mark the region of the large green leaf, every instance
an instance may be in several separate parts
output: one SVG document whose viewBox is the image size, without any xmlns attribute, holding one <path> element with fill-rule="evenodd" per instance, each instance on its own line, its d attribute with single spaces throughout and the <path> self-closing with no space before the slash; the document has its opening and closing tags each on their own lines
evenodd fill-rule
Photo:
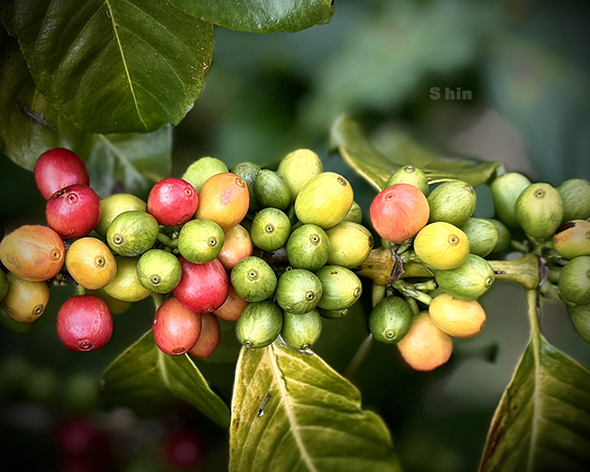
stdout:
<svg viewBox="0 0 590 472">
<path fill-rule="evenodd" d="M 232 407 L 232 419 L 230 431 L 230 471 L 279 471 L 283 472 L 324 471 L 354 472 L 397 471 L 401 469 L 392 446 L 389 432 L 381 419 L 373 411 L 362 411 L 360 393 L 356 388 L 333 370 L 317 355 L 298 353 L 275 343 L 266 348 L 251 350 L 243 349 L 238 362 Z"/>
<path fill-rule="evenodd" d="M 0 13 L 2 22 L 13 36 L 17 36 L 30 70 L 38 87 L 49 103 L 67 119 L 83 130 L 103 133 L 152 131 L 167 123 L 177 124 L 193 105 L 201 90 L 205 76 L 210 66 L 213 44 L 213 25 L 182 12 L 166 0 L 149 2 L 138 0 L 91 0 L 80 2 L 76 0 L 30 1 L 6 0 Z"/>
<path fill-rule="evenodd" d="M 212 391 L 196 366 L 188 355 L 171 356 L 164 353 L 156 346 L 151 329 L 139 340 L 120 355 L 105 371 L 101 381 L 102 389 L 101 393 L 104 400 L 110 405 L 126 405 L 141 411 L 150 410 L 168 402 L 172 398 L 186 401 L 222 427 L 228 427 L 230 418 L 229 409 L 222 399 Z"/>
<path fill-rule="evenodd" d="M 540 335 L 531 339 L 516 371 L 495 413 L 488 436 L 479 471 L 521 472 L 526 471 L 585 471 L 590 463 L 590 373 L 584 368 L 555 348 Z"/>
<path fill-rule="evenodd" d="M 423 170 L 430 184 L 450 180 L 463 180 L 474 187 L 490 181 L 503 171 L 503 165 L 498 162 L 483 162 L 472 159 L 452 159 L 434 153 L 422 147 L 407 135 L 399 132 L 392 134 L 389 140 L 391 152 L 385 156 L 376 149 L 358 123 L 348 116 L 343 115 L 335 121 L 332 127 L 330 139 L 332 147 L 337 149 L 349 165 L 360 175 L 378 190 L 382 190 L 393 171 L 405 165 L 413 165 Z"/>
<path fill-rule="evenodd" d="M 192 15 L 225 28 L 248 32 L 266 33 L 277 32 L 292 32 L 301 30 L 317 24 L 329 22 L 334 12 L 333 0 L 248 0 L 237 2 L 233 0 L 170 0 L 181 9 Z"/>
</svg>

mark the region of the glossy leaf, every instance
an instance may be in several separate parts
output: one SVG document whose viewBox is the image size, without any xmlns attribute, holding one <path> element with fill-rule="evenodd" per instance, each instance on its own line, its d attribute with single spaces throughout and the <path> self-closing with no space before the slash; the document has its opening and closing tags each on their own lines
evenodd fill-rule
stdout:
<svg viewBox="0 0 590 472">
<path fill-rule="evenodd" d="M 333 15 L 334 7 L 333 0 L 248 0 L 237 2 L 230 0 L 171 0 L 174 4 L 191 15 L 225 28 L 248 32 L 266 33 L 275 32 L 293 32 L 308 28 L 316 24 L 328 23 Z"/>
<path fill-rule="evenodd" d="M 244 348 L 238 361 L 232 406 L 232 419 L 230 431 L 230 472 L 245 471 L 251 472 L 272 470 L 289 471 L 334 471 L 349 472 L 399 471 L 400 467 L 393 448 L 389 432 L 381 419 L 373 411 L 362 411 L 360 393 L 356 388 L 333 370 L 315 354 L 294 352 L 276 342 L 265 348 L 248 350 Z"/>
<path fill-rule="evenodd" d="M 538 343 L 533 339 L 528 345 L 513 377 L 495 413 L 488 436 L 480 467 L 480 472 L 489 471 L 574 471 L 585 470 L 590 462 L 590 373 L 583 367 L 549 344 L 543 337 L 539 336 Z"/>
<path fill-rule="evenodd" d="M 147 2 L 136 0 L 91 0 L 83 2 L 73 0 L 17 2 L 7 0 L 0 18 L 11 34 L 17 36 L 30 70 L 39 89 L 51 105 L 67 119 L 83 130 L 101 133 L 153 131 L 166 123 L 178 123 L 192 106 L 201 91 L 205 75 L 209 68 L 213 46 L 213 25 L 180 11 L 168 1 Z"/>
<path fill-rule="evenodd" d="M 171 356 L 164 353 L 156 346 L 151 330 L 120 355 L 105 371 L 102 378 L 102 397 L 110 405 L 126 405 L 140 411 L 166 402 L 173 398 L 182 400 L 190 404 L 222 427 L 229 426 L 229 409 L 222 399 L 212 391 L 196 366 L 188 355 Z"/>
<path fill-rule="evenodd" d="M 498 162 L 483 162 L 472 159 L 453 159 L 433 153 L 422 147 L 405 134 L 399 133 L 393 134 L 389 140 L 393 141 L 392 152 L 387 155 L 382 154 L 375 148 L 358 123 L 348 116 L 341 116 L 332 126 L 330 139 L 332 147 L 338 150 L 348 164 L 360 175 L 378 190 L 382 190 L 392 173 L 397 169 L 405 165 L 413 165 L 421 169 L 425 174 L 430 184 L 451 180 L 463 180 L 474 187 L 492 180 L 499 172 L 503 172 L 503 165 Z"/>
</svg>

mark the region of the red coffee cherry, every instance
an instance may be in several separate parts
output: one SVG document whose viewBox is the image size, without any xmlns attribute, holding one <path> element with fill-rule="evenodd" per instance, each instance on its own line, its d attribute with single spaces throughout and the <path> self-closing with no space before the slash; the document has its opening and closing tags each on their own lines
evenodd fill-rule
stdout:
<svg viewBox="0 0 590 472">
<path fill-rule="evenodd" d="M 191 219 L 196 212 L 199 202 L 199 198 L 196 190 L 190 183 L 182 179 L 170 177 L 162 180 L 154 185 L 149 195 L 147 203 L 148 212 L 154 216 L 161 225 L 171 226 L 182 225 Z"/>
<path fill-rule="evenodd" d="M 201 314 L 193 312 L 187 309 L 175 298 L 170 298 L 160 306 L 156 313 L 153 326 L 153 335 L 157 346 L 165 353 L 171 355 L 179 355 L 187 353 L 195 344 L 200 336 L 202 323 Z"/>
<path fill-rule="evenodd" d="M 46 216 L 49 226 L 57 232 L 63 239 L 73 239 L 86 235 L 95 229 L 100 219 L 101 211 L 100 199 L 96 192 L 86 185 L 75 184 L 57 191 L 49 198 L 46 208 Z"/>
<path fill-rule="evenodd" d="M 90 186 L 89 177 L 86 166 L 80 157 L 72 151 L 62 148 L 55 148 L 45 152 L 37 159 L 34 169 L 34 176 L 37 186 L 45 200 L 49 200 L 52 195 L 63 188 L 71 185 L 78 184 Z"/>
<path fill-rule="evenodd" d="M 203 313 L 202 318 L 201 333 L 195 345 L 190 349 L 189 354 L 198 358 L 205 358 L 211 355 L 215 351 L 219 344 L 221 335 L 219 320 L 215 313 Z"/>
<path fill-rule="evenodd" d="M 385 239 L 393 243 L 400 243 L 414 236 L 427 224 L 430 213 L 428 201 L 420 189 L 409 184 L 399 183 L 385 189 L 378 194 L 373 201 L 370 208 L 371 221 L 376 232 Z"/>
<path fill-rule="evenodd" d="M 106 303 L 96 295 L 80 295 L 69 298 L 61 307 L 57 316 L 57 333 L 63 344 L 70 350 L 82 352 L 95 350 L 104 346 L 110 339 L 113 329 L 112 315 Z"/>
<path fill-rule="evenodd" d="M 228 295 L 230 282 L 226 272 L 221 262 L 217 259 L 204 264 L 194 264 L 181 257 L 179 258 L 182 268 L 182 276 L 180 282 L 173 291 L 174 295 L 183 306 L 192 311 L 198 313 L 202 313 L 211 312 L 218 309 L 225 301 Z"/>
</svg>

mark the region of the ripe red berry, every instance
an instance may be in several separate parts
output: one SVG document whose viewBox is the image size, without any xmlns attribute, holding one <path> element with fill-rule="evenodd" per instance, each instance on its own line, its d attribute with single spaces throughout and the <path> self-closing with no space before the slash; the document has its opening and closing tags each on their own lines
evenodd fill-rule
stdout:
<svg viewBox="0 0 590 472">
<path fill-rule="evenodd" d="M 385 239 L 393 243 L 400 243 L 416 235 L 428 222 L 430 211 L 428 201 L 421 190 L 409 184 L 399 183 L 385 189 L 378 194 L 373 201 L 370 208 L 371 221 L 376 232 Z"/>
<path fill-rule="evenodd" d="M 217 259 L 204 264 L 198 264 L 192 263 L 181 257 L 182 275 L 180 282 L 173 291 L 179 302 L 188 309 L 197 313 L 202 313 L 211 312 L 219 308 L 225 301 L 229 292 L 229 278 L 221 262 Z"/>
<path fill-rule="evenodd" d="M 76 238 L 87 235 L 96 227 L 100 219 L 101 211 L 100 199 L 96 192 L 86 185 L 75 184 L 59 190 L 51 196 L 47 202 L 46 209 L 46 216 L 49 226 L 63 238 L 68 239 Z"/>
<path fill-rule="evenodd" d="M 183 428 L 170 434 L 166 439 L 164 444 L 165 450 L 165 456 L 170 465 L 176 468 L 182 469 L 195 468 L 203 460 L 205 447 L 203 439 L 195 432 L 187 428 Z"/>
<path fill-rule="evenodd" d="M 198 358 L 205 358 L 211 355 L 217 348 L 220 342 L 221 332 L 219 321 L 215 313 L 203 313 L 202 318 L 201 333 L 195 345 L 190 349 L 189 354 Z"/>
<path fill-rule="evenodd" d="M 69 298 L 61 307 L 57 316 L 57 333 L 63 344 L 70 350 L 82 352 L 95 350 L 104 346 L 109 340 L 112 334 L 113 328 L 112 316 L 107 303 L 97 296 L 93 295 L 80 295 Z"/>
<path fill-rule="evenodd" d="M 199 199 L 197 192 L 193 186 L 185 180 L 171 177 L 162 180 L 154 185 L 150 192 L 147 203 L 148 212 L 154 216 L 161 225 L 171 226 L 182 225 L 191 219 L 197 210 Z"/>
<path fill-rule="evenodd" d="M 157 346 L 165 353 L 171 355 L 179 355 L 187 353 L 195 344 L 200 336 L 202 323 L 201 314 L 193 312 L 187 309 L 175 298 L 170 298 L 159 307 L 154 318 L 153 331 L 153 335 Z"/>
<path fill-rule="evenodd" d="M 34 168 L 34 176 L 37 186 L 45 200 L 48 200 L 54 193 L 63 188 L 74 184 L 89 185 L 89 177 L 86 166 L 80 157 L 72 151 L 62 148 L 56 148 L 44 152 L 38 159 Z"/>
</svg>

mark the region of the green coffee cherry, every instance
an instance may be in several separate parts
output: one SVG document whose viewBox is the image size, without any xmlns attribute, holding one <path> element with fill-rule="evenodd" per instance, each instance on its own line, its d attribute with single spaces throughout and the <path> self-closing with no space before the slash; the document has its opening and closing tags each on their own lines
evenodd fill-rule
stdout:
<svg viewBox="0 0 590 472">
<path fill-rule="evenodd" d="M 133 257 L 115 256 L 117 267 L 117 272 L 113 280 L 107 286 L 102 289 L 106 294 L 118 300 L 126 302 L 136 302 L 148 297 L 152 292 L 140 283 L 137 266 L 140 257 Z"/>
<path fill-rule="evenodd" d="M 294 314 L 283 310 L 283 324 L 281 332 L 281 336 L 284 342 L 290 347 L 295 350 L 309 350 L 317 340 L 321 334 L 322 328 L 322 320 L 318 311 L 314 309 L 306 313 L 300 314 Z"/>
<path fill-rule="evenodd" d="M 502 252 L 506 250 L 510 247 L 511 241 L 511 235 L 510 231 L 505 224 L 498 220 L 490 218 L 486 220 L 491 222 L 495 227 L 498 232 L 498 239 L 494 248 L 491 253 L 493 254 Z"/>
<path fill-rule="evenodd" d="M 277 172 L 284 178 L 288 185 L 291 192 L 293 202 L 301 190 L 311 179 L 323 172 L 323 166 L 319 158 L 316 153 L 308 149 L 298 149 L 286 155 L 281 161 L 278 167 Z"/>
<path fill-rule="evenodd" d="M 474 188 L 463 181 L 451 181 L 442 183 L 431 192 L 428 197 L 428 201 L 430 208 L 430 213 L 429 222 L 443 221 L 454 225 L 460 227 L 473 215 L 476 204 L 476 196 Z"/>
<path fill-rule="evenodd" d="M 590 304 L 586 304 L 582 305 L 575 305 L 567 308 L 569 314 L 575 329 L 583 340 L 588 344 L 590 344 Z"/>
<path fill-rule="evenodd" d="M 277 277 L 273 270 L 267 262 L 260 258 L 255 256 L 249 256 L 238 262 L 231 271 L 230 277 L 232 285 L 237 293 L 248 302 L 260 302 L 272 296 L 275 290 L 277 283 Z"/>
<path fill-rule="evenodd" d="M 326 231 L 330 245 L 329 255 L 327 263 L 344 267 L 351 268 L 357 267 L 364 262 L 373 248 L 373 237 L 370 231 L 360 224 L 346 221 L 343 221 Z"/>
<path fill-rule="evenodd" d="M 281 308 L 274 302 L 269 300 L 265 301 L 252 303 L 246 306 L 236 324 L 236 334 L 238 339 L 243 346 L 247 348 L 262 348 L 267 346 L 276 340 L 281 331 L 283 322 L 283 314 Z"/>
<path fill-rule="evenodd" d="M 167 293 L 172 291 L 179 283 L 182 275 L 182 268 L 179 260 L 174 254 L 158 249 L 151 249 L 144 253 L 139 259 L 137 263 L 137 272 L 140 284 L 145 288 L 156 293 Z"/>
<path fill-rule="evenodd" d="M 547 239 L 551 237 L 561 224 L 563 213 L 563 204 L 559 192 L 548 183 L 535 183 L 530 185 L 522 191 L 516 202 L 516 216 L 521 227 L 528 236 L 539 239 Z"/>
<path fill-rule="evenodd" d="M 253 244 L 264 251 L 274 251 L 284 246 L 289 237 L 291 229 L 290 221 L 287 215 L 282 211 L 276 208 L 270 207 L 262 209 L 255 215 L 250 228 L 250 234 Z"/>
<path fill-rule="evenodd" d="M 257 174 L 260 172 L 261 168 L 255 164 L 249 162 L 245 162 L 237 165 L 231 172 L 241 177 L 246 182 L 249 192 L 249 212 L 255 212 L 262 208 L 262 207 L 256 196 L 254 187 Z"/>
<path fill-rule="evenodd" d="M 187 169 L 181 178 L 192 184 L 198 193 L 205 181 L 214 175 L 228 172 L 228 168 L 224 162 L 214 157 L 202 157 L 191 164 Z"/>
<path fill-rule="evenodd" d="M 316 276 L 320 279 L 323 289 L 323 293 L 317 307 L 329 310 L 340 310 L 351 307 L 360 297 L 362 292 L 362 283 L 356 274 L 349 269 L 340 266 L 332 265 L 327 265 L 316 271 Z"/>
<path fill-rule="evenodd" d="M 319 278 L 313 272 L 303 269 L 293 269 L 285 272 L 279 277 L 275 295 L 276 301 L 283 310 L 297 314 L 307 313 L 316 307 L 322 296 L 323 288 Z"/>
<path fill-rule="evenodd" d="M 129 211 L 138 211 L 145 212 L 147 208 L 147 203 L 132 194 L 120 193 L 105 198 L 101 200 L 101 217 L 95 229 L 98 234 L 105 236 L 111 224 L 116 217 L 122 213 Z"/>
<path fill-rule="evenodd" d="M 499 238 L 499 234 L 497 228 L 491 221 L 484 219 L 472 217 L 468 219 L 466 223 L 460 228 L 467 236 L 469 240 L 469 249 L 470 253 L 483 257 L 484 257 L 493 251 L 497 244 Z"/>
<path fill-rule="evenodd" d="M 558 281 L 559 292 L 562 299 L 571 304 L 580 305 L 590 304 L 590 256 L 579 256 L 569 261 L 561 268 Z"/>
<path fill-rule="evenodd" d="M 523 190 L 532 183 L 525 175 L 515 172 L 507 173 L 495 179 L 490 185 L 493 201 L 498 219 L 508 226 L 516 228 L 519 224 L 516 214 L 516 201 Z"/>
<path fill-rule="evenodd" d="M 385 186 L 385 188 L 400 183 L 404 183 L 412 185 L 418 188 L 428 197 L 429 193 L 429 187 L 427 178 L 421 170 L 411 165 L 407 165 L 400 168 L 390 177 Z"/>
<path fill-rule="evenodd" d="M 486 260 L 479 256 L 470 254 L 462 265 L 454 269 L 444 270 L 435 270 L 435 279 L 441 290 L 456 298 L 463 300 L 475 300 L 485 293 L 491 286 L 495 279 L 494 271 Z"/>
<path fill-rule="evenodd" d="M 333 310 L 329 310 L 317 307 L 317 309 L 319 313 L 323 318 L 330 319 L 335 319 L 340 318 L 347 315 L 349 311 L 349 308 L 345 308 Z"/>
<path fill-rule="evenodd" d="M 200 264 L 208 263 L 217 257 L 221 251 L 226 238 L 223 229 L 216 222 L 203 218 L 190 220 L 182 226 L 178 238 L 178 249 L 182 257 L 193 263 Z"/>
<path fill-rule="evenodd" d="M 6 277 L 6 273 L 4 271 L 0 270 L 0 300 L 1 302 L 4 298 L 8 290 L 8 282 Z"/>
<path fill-rule="evenodd" d="M 356 201 L 353 201 L 351 206 L 348 212 L 344 218 L 343 221 L 348 221 L 356 223 L 361 224 L 363 216 L 361 207 L 360 206 Z"/>
<path fill-rule="evenodd" d="M 402 298 L 395 296 L 390 296 L 382 299 L 372 310 L 369 317 L 369 328 L 371 333 L 376 340 L 387 343 L 397 343 L 407 334 L 411 327 L 413 319 L 412 311 L 408 303 Z"/>
<path fill-rule="evenodd" d="M 570 220 L 580 219 L 584 220 L 590 217 L 590 184 L 587 180 L 576 178 L 564 181 L 557 189 L 563 202 L 563 215 L 562 222 L 572 221 Z"/>
<path fill-rule="evenodd" d="M 28 333 L 34 325 L 34 322 L 20 322 L 8 315 L 4 309 L 0 306 L 0 325 L 9 330 L 15 333 L 22 334 Z"/>
<path fill-rule="evenodd" d="M 114 252 L 120 255 L 130 257 L 138 256 L 152 248 L 156 241 L 159 231 L 159 226 L 157 221 L 151 214 L 140 211 L 127 211 L 117 216 L 113 221 L 107 230 L 106 239 L 109 246 Z"/>
<path fill-rule="evenodd" d="M 254 184 L 254 188 L 256 196 L 262 207 L 273 207 L 285 211 L 292 201 L 291 191 L 285 179 L 277 172 L 267 169 L 262 169 L 257 175 Z"/>
<path fill-rule="evenodd" d="M 325 265 L 328 260 L 330 248 L 330 244 L 329 239 L 325 231 L 317 225 L 309 224 L 305 224 L 297 228 L 291 233 L 285 246 L 288 260 L 290 265 L 294 268 L 306 269 L 311 271 L 315 271 Z"/>
</svg>

